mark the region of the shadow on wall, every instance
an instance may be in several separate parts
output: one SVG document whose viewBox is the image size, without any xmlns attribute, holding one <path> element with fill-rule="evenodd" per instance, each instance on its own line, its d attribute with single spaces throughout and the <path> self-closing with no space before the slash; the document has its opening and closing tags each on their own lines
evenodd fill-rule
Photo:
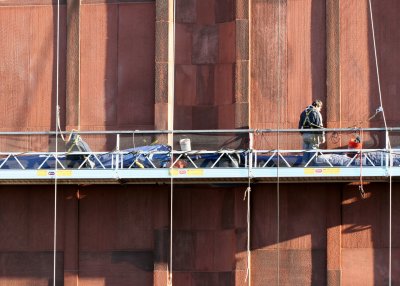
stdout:
<svg viewBox="0 0 400 286">
<path fill-rule="evenodd" d="M 275 285 L 278 280 L 278 261 L 277 242 L 279 238 L 279 266 L 280 270 L 279 279 L 282 284 L 289 285 L 326 285 L 327 279 L 335 276 L 338 269 L 327 269 L 327 262 L 334 263 L 342 260 L 342 277 L 343 285 L 368 285 L 372 283 L 376 285 L 387 285 L 382 282 L 388 280 L 388 225 L 389 221 L 388 204 L 389 192 L 388 188 L 382 189 L 381 183 L 365 185 L 366 192 L 366 199 L 362 199 L 357 185 L 341 184 L 304 184 L 300 185 L 286 184 L 280 186 L 279 217 L 277 207 L 277 187 L 264 185 L 255 185 L 252 194 L 251 222 L 252 226 L 251 238 L 252 258 L 252 274 L 254 285 Z M 398 219 L 393 219 L 393 282 L 400 281 L 398 274 L 400 265 L 396 262 L 398 258 L 397 242 L 400 233 L 396 227 Z M 394 209 L 400 202 L 397 187 L 394 187 L 393 205 Z M 331 245 L 327 249 L 328 237 L 339 245 Z M 395 218 L 399 211 L 395 211 L 392 218 Z M 353 282 L 359 280 L 359 284 Z"/>
</svg>

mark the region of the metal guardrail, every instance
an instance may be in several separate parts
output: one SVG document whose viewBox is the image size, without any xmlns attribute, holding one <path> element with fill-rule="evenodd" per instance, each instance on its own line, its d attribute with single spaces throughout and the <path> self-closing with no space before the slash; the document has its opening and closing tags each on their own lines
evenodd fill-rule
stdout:
<svg viewBox="0 0 400 286">
<path fill-rule="evenodd" d="M 13 152 L 0 152 L 0 169 L 19 169 L 24 170 L 31 169 L 38 170 L 54 168 L 57 161 L 57 168 L 69 169 L 68 164 L 75 163 L 74 169 L 106 169 L 110 170 L 142 168 L 222 168 L 267 168 L 276 167 L 291 168 L 295 167 L 304 168 L 312 166 L 325 167 L 336 167 L 349 168 L 362 166 L 379 167 L 399 166 L 400 150 L 370 149 L 357 150 L 347 149 L 337 150 L 333 149 L 327 150 L 320 149 L 316 150 L 229 150 L 207 151 L 153 151 L 127 152 L 123 151 L 103 152 L 30 152 L 19 153 Z M 79 161 L 68 159 L 69 156 L 80 157 Z M 302 160 L 306 153 L 310 154 L 306 160 Z M 104 162 L 104 155 L 107 155 L 107 162 Z M 158 154 L 158 160 L 154 156 Z M 163 164 L 158 163 L 162 160 Z"/>
<path fill-rule="evenodd" d="M 57 162 L 57 168 L 82 170 L 80 169 L 115 170 L 141 168 L 149 168 L 153 169 L 164 168 L 205 168 L 209 169 L 220 168 L 255 168 L 253 169 L 280 167 L 287 168 L 305 168 L 313 166 L 324 167 L 336 167 L 349 168 L 362 166 L 387 168 L 400 166 L 398 156 L 400 149 L 391 149 L 389 142 L 390 132 L 400 132 L 400 128 L 366 128 L 362 129 L 354 128 L 347 128 L 343 129 L 324 129 L 325 132 L 363 132 L 374 131 L 385 132 L 385 148 L 375 149 L 329 149 L 307 150 L 298 149 L 286 150 L 256 150 L 252 148 L 254 136 L 267 134 L 298 133 L 305 130 L 293 129 L 266 129 L 262 130 L 252 129 L 210 130 L 181 130 L 141 131 L 137 130 L 131 131 L 80 131 L 75 133 L 82 135 L 116 135 L 116 145 L 113 152 L 38 152 L 0 152 L 0 169 L 39 170 L 54 168 Z M 151 134 L 155 135 L 176 134 L 228 134 L 248 134 L 249 144 L 247 149 L 234 150 L 228 149 L 215 150 L 181 151 L 174 150 L 168 151 L 138 151 L 134 152 L 121 150 L 120 137 L 124 135 L 146 135 Z M 59 132 L 47 131 L 45 132 L 0 132 L 0 138 L 10 136 L 38 136 L 42 135 L 53 136 L 61 134 Z M 79 164 L 69 168 L 70 156 L 80 157 Z M 156 155 L 165 156 L 162 164 L 158 163 L 160 159 L 154 159 Z M 320 132 L 321 130 L 310 129 L 306 132 Z M 130 162 L 125 162 L 128 155 L 132 157 Z M 107 164 L 102 160 L 107 156 Z M 60 132 L 66 135 L 70 134 L 70 132 Z"/>
</svg>

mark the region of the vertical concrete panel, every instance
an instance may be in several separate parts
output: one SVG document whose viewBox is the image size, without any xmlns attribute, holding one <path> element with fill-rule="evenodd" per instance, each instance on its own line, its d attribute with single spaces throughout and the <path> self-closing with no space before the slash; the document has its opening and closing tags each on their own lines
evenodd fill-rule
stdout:
<svg viewBox="0 0 400 286">
<path fill-rule="evenodd" d="M 204 0 L 200 1 L 196 1 L 196 22 L 197 24 L 206 25 L 211 25 L 215 23 L 215 5 L 220 1 L 216 0 Z"/>
<path fill-rule="evenodd" d="M 2 270 L 0 280 L 0 285 L 41 285 L 45 286 L 52 282 L 53 270 L 53 256 L 54 188 L 51 186 L 38 186 L 34 187 L 14 186 L 2 186 L 0 190 L 1 197 L 0 206 L 0 225 L 3 229 L 0 233 L 0 267 Z M 57 269 L 56 283 L 62 283 L 63 279 L 63 265 L 64 233 L 63 224 L 64 220 L 63 215 L 62 191 L 60 189 L 58 204 L 57 250 L 56 271 Z"/>
<path fill-rule="evenodd" d="M 286 65 L 289 61 L 286 58 L 287 40 L 288 38 L 286 25 L 289 2 L 259 1 L 251 4 L 251 18 L 250 29 L 251 33 L 250 38 L 250 60 L 251 64 L 250 68 L 251 82 L 249 83 L 250 89 L 250 100 L 251 106 L 249 107 L 250 121 L 250 127 L 259 129 L 272 128 L 280 128 L 287 128 L 287 115 L 285 111 L 287 106 L 287 76 Z M 254 144 L 254 148 L 265 148 L 262 142 L 255 140 Z M 261 105 L 264 112 L 258 111 Z"/>
<path fill-rule="evenodd" d="M 101 4 L 97 5 L 83 5 L 81 8 L 81 109 L 81 129 L 91 130 L 95 128 L 103 128 L 117 125 L 117 105 L 118 83 L 117 71 L 118 71 L 117 53 L 118 49 L 118 5 L 108 5 Z"/>
<path fill-rule="evenodd" d="M 220 76 L 214 73 L 220 64 L 231 64 L 235 63 L 235 43 L 236 24 L 233 17 L 235 9 L 232 1 L 218 0 L 209 0 L 205 1 L 177 1 L 177 42 L 175 90 L 175 129 L 200 129 L 229 128 L 235 127 L 237 113 L 242 115 L 243 108 L 235 108 L 239 111 L 233 113 L 230 105 L 234 104 L 235 80 L 235 71 L 229 74 L 222 72 Z M 197 70 L 197 74 L 182 74 L 183 70 Z M 198 121 L 204 116 L 209 116 L 208 122 Z M 225 102 L 227 97 L 230 101 L 221 105 L 221 101 Z M 217 14 L 219 19 L 216 25 Z M 188 46 L 190 51 L 187 51 Z"/>
<path fill-rule="evenodd" d="M 230 105 L 226 105 L 218 106 L 218 127 L 222 129 L 234 129 L 235 127 L 234 122 L 232 122 L 232 118 L 235 118 L 235 104 L 228 104 Z"/>
<path fill-rule="evenodd" d="M 218 25 L 219 33 L 219 62 L 222 63 L 235 63 L 236 57 L 236 49 L 235 45 L 236 41 L 236 22 L 232 21 L 230 22 L 222 23 Z"/>
<path fill-rule="evenodd" d="M 361 198 L 357 185 L 352 185 L 347 187 L 344 192 L 342 209 L 343 213 L 343 231 L 342 235 L 343 247 L 342 251 L 343 281 L 343 285 L 352 285 L 353 281 L 357 281 L 354 285 L 388 285 L 389 245 L 389 184 L 376 183 L 363 186 L 366 192 L 365 199 Z M 400 266 L 397 262 L 399 258 L 399 253 L 398 249 L 399 243 L 398 236 L 399 238 L 398 217 L 399 213 L 398 206 L 400 202 L 399 189 L 398 184 L 393 184 L 392 193 L 392 247 L 392 283 L 398 283 L 400 279 L 398 275 Z"/>
<path fill-rule="evenodd" d="M 191 185 L 178 188 L 174 196 L 174 238 L 173 249 L 174 281 L 180 285 L 209 285 L 206 283 L 217 283 L 212 285 L 232 285 L 233 274 L 231 273 L 235 268 L 235 255 L 237 247 L 237 233 L 235 223 L 235 209 L 236 199 L 235 192 L 227 188 L 205 186 L 201 187 Z M 207 200 L 202 199 L 206 193 Z"/>
<path fill-rule="evenodd" d="M 81 1 L 77 0 L 69 0 L 67 3 L 67 24 L 66 31 L 67 39 L 66 72 L 66 124 L 67 129 L 75 129 L 79 128 L 80 120 L 80 47 L 80 13 Z"/>
<path fill-rule="evenodd" d="M 56 35 L 53 14 L 53 7 L 48 4 L 43 6 L 25 6 L 1 7 L 0 25 L 4 29 L 0 29 L 0 35 L 2 39 L 0 57 L 2 64 L 0 68 L 0 78 L 1 82 L 0 91 L 3 111 L 2 128 L 15 131 L 22 130 L 45 130 L 53 129 L 55 109 L 54 101 L 55 97 L 55 45 Z M 60 99 L 61 107 L 64 108 L 63 99 L 65 99 L 65 60 L 65 41 L 61 36 L 60 49 Z M 65 33 L 65 8 L 60 10 L 60 33 Z"/>
<path fill-rule="evenodd" d="M 213 258 L 214 260 L 213 270 L 221 272 L 229 272 L 234 270 L 236 246 L 235 241 L 236 243 L 235 229 L 225 230 L 216 232 L 214 237 L 215 243 L 215 250 Z"/>
<path fill-rule="evenodd" d="M 64 219 L 63 227 L 64 239 L 64 286 L 78 286 L 79 260 L 79 202 L 78 204 L 79 196 L 79 189 L 74 186 L 72 187 L 65 188 L 65 192 L 63 193 Z"/>
<path fill-rule="evenodd" d="M 81 79 L 82 83 L 81 90 L 82 129 L 154 129 L 155 99 L 154 95 L 155 85 L 155 70 L 154 66 L 155 52 L 155 3 L 133 3 L 128 4 L 109 5 L 103 4 L 82 6 L 81 46 Z"/>
<path fill-rule="evenodd" d="M 392 126 L 396 125 L 399 119 L 399 103 L 397 99 L 400 90 L 400 87 L 398 79 L 400 75 L 400 58 L 398 55 L 398 47 L 400 43 L 400 32 L 398 28 L 398 23 L 397 12 L 400 8 L 400 3 L 394 0 L 386 1 L 372 2 L 375 30 L 375 34 L 377 43 L 378 59 L 381 81 L 383 107 L 388 120 Z M 376 107 L 377 92 L 376 73 L 372 64 L 372 70 L 370 79 L 372 86 L 370 92 L 371 102 L 370 111 L 373 111 Z M 371 31 L 369 31 L 370 63 L 373 61 L 372 55 L 371 38 Z M 379 121 L 379 126 L 382 126 L 382 117 L 380 116 L 375 120 Z"/>
<path fill-rule="evenodd" d="M 105 285 L 130 285 L 135 282 L 141 285 L 153 285 L 155 267 L 163 266 L 154 263 L 157 256 L 157 262 L 163 262 L 162 246 L 160 251 L 154 252 L 154 248 L 160 240 L 154 238 L 155 232 L 153 225 L 153 212 L 158 212 L 153 207 L 152 199 L 159 199 L 154 196 L 153 187 L 123 186 L 115 186 L 111 188 L 104 186 L 85 187 L 81 191 L 79 224 L 80 230 L 79 250 L 80 285 L 89 285 L 99 283 L 105 283 Z M 161 268 L 156 268 L 158 272 Z"/>
<path fill-rule="evenodd" d="M 341 254 L 342 244 L 341 235 L 342 213 L 341 209 L 342 197 L 342 192 L 340 184 L 331 185 L 327 190 L 327 242 L 326 246 L 327 252 L 327 286 L 337 286 L 341 285 L 341 272 L 342 268 L 341 261 L 342 259 Z"/>
<path fill-rule="evenodd" d="M 174 231 L 173 238 L 173 254 L 172 252 L 173 260 L 173 268 L 176 272 L 185 271 L 193 271 L 195 268 L 195 239 L 196 233 L 191 230 L 178 230 Z"/>
<path fill-rule="evenodd" d="M 279 214 L 277 207 L 277 191 L 275 185 L 265 185 L 253 188 L 252 195 L 252 231 L 251 235 L 252 257 L 252 277 L 255 285 L 274 285 L 278 280 L 278 262 L 280 266 L 279 279 L 282 285 L 306 285 L 310 284 L 321 285 L 326 284 L 326 227 L 327 199 L 323 184 L 309 185 L 302 185 L 286 184 L 279 187 Z M 278 246 L 279 248 L 279 261 L 278 258 Z"/>
<path fill-rule="evenodd" d="M 342 236 L 343 242 L 343 248 L 367 248 L 380 247 L 387 245 L 388 239 L 387 235 L 388 229 L 388 212 L 384 205 L 387 204 L 388 196 L 388 189 L 381 189 L 382 186 L 376 185 L 370 185 L 364 187 L 367 191 L 367 196 L 364 200 L 361 196 L 357 185 L 347 186 L 344 193 L 342 206 L 343 216 L 343 232 Z M 373 213 L 373 216 L 367 216 L 366 213 Z"/>
<path fill-rule="evenodd" d="M 196 10 L 196 5 L 197 1 L 195 0 L 177 0 L 176 3 L 176 22 L 181 23 L 195 23 L 197 14 Z"/>
<path fill-rule="evenodd" d="M 215 4 L 215 20 L 217 23 L 221 23 L 233 21 L 235 18 L 235 0 L 217 0 Z"/>
<path fill-rule="evenodd" d="M 260 1 L 252 3 L 251 42 L 251 59 L 252 63 L 251 70 L 251 126 L 257 128 L 297 128 L 299 114 L 305 106 L 309 104 L 312 99 L 320 98 L 325 102 L 325 40 L 324 36 L 325 30 L 325 5 L 323 1 L 308 1 L 264 2 Z M 283 137 L 281 147 L 294 142 Z M 256 142 L 256 147 L 261 146 L 263 142 Z M 263 112 L 259 112 L 259 106 L 263 106 Z"/>
<path fill-rule="evenodd" d="M 197 271 L 212 271 L 215 269 L 214 265 L 214 261 L 215 257 L 214 256 L 216 249 L 216 243 L 213 231 L 197 231 L 195 234 L 194 251 L 193 255 L 194 259 L 194 263 L 193 268 Z"/>
<path fill-rule="evenodd" d="M 251 194 L 252 198 L 252 214 L 251 221 L 252 225 L 251 234 L 252 239 L 251 243 L 252 249 L 268 248 L 275 247 L 275 243 L 277 242 L 277 237 L 276 233 L 277 229 L 277 205 L 276 186 L 267 184 L 269 185 L 257 186 L 259 185 L 254 186 Z"/>
<path fill-rule="evenodd" d="M 340 2 L 333 0 L 326 0 L 326 29 L 327 69 L 327 93 L 326 104 L 327 126 L 331 128 L 340 128 L 341 120 L 341 97 L 340 66 Z"/>
<path fill-rule="evenodd" d="M 369 94 L 372 82 L 371 80 L 373 71 L 370 62 L 370 57 L 372 54 L 369 37 L 368 3 L 366 1 L 346 2 L 341 2 L 340 9 L 340 49 L 341 83 L 342 105 L 342 127 L 352 126 L 368 118 L 370 111 L 369 101 L 376 97 L 369 98 Z M 354 106 L 357 106 L 357 112 L 354 112 Z"/>
<path fill-rule="evenodd" d="M 80 209 L 80 228 L 81 232 L 80 247 L 83 251 L 91 251 L 109 249 L 151 249 L 153 245 L 152 213 L 151 202 L 152 192 L 147 188 L 142 188 L 122 189 L 118 186 L 113 189 L 119 193 L 113 195 L 110 189 L 103 187 L 94 187 L 81 190 Z M 97 214 L 93 221 L 93 214 Z M 97 234 L 101 232 L 102 236 Z M 134 225 L 131 221 L 135 221 Z M 108 231 L 100 231 L 103 229 Z"/>
<path fill-rule="evenodd" d="M 197 67 L 196 78 L 196 84 L 195 101 L 191 104 L 195 106 L 213 105 L 215 100 L 218 98 L 218 94 L 214 91 L 214 87 L 218 84 L 215 79 L 216 75 L 215 66 L 213 65 L 200 65 Z"/>
<path fill-rule="evenodd" d="M 155 8 L 154 3 L 144 3 L 140 4 L 119 4 L 118 23 L 118 126 L 144 126 L 153 129 L 154 123 L 154 89 L 155 71 L 154 67 L 155 49 Z"/>
<path fill-rule="evenodd" d="M 80 251 L 99 251 L 103 249 L 113 249 L 115 245 L 115 236 L 117 225 L 113 222 L 117 222 L 116 213 L 117 197 L 110 194 L 112 189 L 107 191 L 104 186 L 94 186 L 80 190 L 79 212 L 79 231 L 80 232 L 79 247 Z"/>
<path fill-rule="evenodd" d="M 215 68 L 215 101 L 218 106 L 232 104 L 234 101 L 233 95 L 234 97 L 234 74 L 235 70 L 234 65 L 230 64 L 218 64 Z"/>
<path fill-rule="evenodd" d="M 193 25 L 184 24 L 178 23 L 176 23 L 176 35 L 175 48 L 176 50 L 175 61 L 177 65 L 186 65 L 191 64 L 192 54 L 192 41 Z"/>
<path fill-rule="evenodd" d="M 190 65 L 177 65 L 175 72 L 175 80 L 176 84 L 175 89 L 175 104 L 178 109 L 181 106 L 193 106 L 196 101 L 196 90 L 197 70 L 196 66 Z M 180 122 L 176 122 L 176 126 L 179 126 Z"/>
<path fill-rule="evenodd" d="M 326 82 L 325 67 L 326 54 L 325 47 L 325 1 L 289 1 L 287 8 L 287 19 L 288 23 L 287 30 L 288 51 L 287 49 L 288 71 L 287 77 L 288 101 L 288 116 L 287 120 L 289 124 L 290 128 L 296 128 L 300 112 L 315 99 L 320 99 L 325 103 L 326 90 L 325 86 Z"/>
<path fill-rule="evenodd" d="M 354 249 L 345 248 L 343 251 L 343 281 L 342 285 L 356 285 L 354 286 L 363 285 L 389 285 L 388 266 L 388 249 L 384 248 L 352 248 Z M 392 285 L 396 285 L 400 281 L 399 270 L 399 265 L 395 259 L 392 265 Z M 400 253 L 399 253 L 398 249 L 394 249 L 392 255 L 398 258 Z"/>
<path fill-rule="evenodd" d="M 208 26 L 196 26 L 193 32 L 192 60 L 192 64 L 213 64 L 217 63 L 218 57 L 218 47 L 219 45 L 218 30 L 216 25 L 212 25 Z"/>
</svg>

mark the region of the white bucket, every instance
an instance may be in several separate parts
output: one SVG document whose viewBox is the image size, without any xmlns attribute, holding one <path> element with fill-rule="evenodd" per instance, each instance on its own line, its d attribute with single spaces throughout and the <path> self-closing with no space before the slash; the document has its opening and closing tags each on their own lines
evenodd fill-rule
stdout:
<svg viewBox="0 0 400 286">
<path fill-rule="evenodd" d="M 184 139 L 182 139 L 179 141 L 180 145 L 182 151 L 191 151 L 191 143 L 190 139 L 186 138 Z"/>
</svg>

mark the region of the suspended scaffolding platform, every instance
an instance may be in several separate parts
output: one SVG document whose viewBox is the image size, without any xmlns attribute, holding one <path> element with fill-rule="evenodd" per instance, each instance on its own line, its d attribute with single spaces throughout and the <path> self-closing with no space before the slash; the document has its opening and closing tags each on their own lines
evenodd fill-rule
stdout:
<svg viewBox="0 0 400 286">
<path fill-rule="evenodd" d="M 400 175 L 400 149 L 390 148 L 390 139 L 395 139 L 400 129 L 391 128 L 390 130 L 376 129 L 357 130 L 353 129 L 326 129 L 327 135 L 330 131 L 336 139 L 340 131 L 342 141 L 361 131 L 365 139 L 373 138 L 376 146 L 376 138 L 384 138 L 384 147 L 363 149 L 338 148 L 305 150 L 280 148 L 254 149 L 254 145 L 265 146 L 274 144 L 278 130 L 232 130 L 204 131 L 197 130 L 174 132 L 174 139 L 169 131 L 134 131 L 80 132 L 78 136 L 65 133 L 64 141 L 60 140 L 65 148 L 60 147 L 61 152 L 51 152 L 47 151 L 35 152 L 26 150 L 15 152 L 0 152 L 0 184 L 53 184 L 56 178 L 59 184 L 127 184 L 131 183 L 150 184 L 169 184 L 172 177 L 175 183 L 247 183 L 250 178 L 254 182 L 265 183 L 278 181 L 283 182 L 351 182 L 358 181 L 362 178 L 363 182 L 378 181 L 386 181 L 390 175 L 395 181 Z M 33 146 L 37 140 L 32 139 L 40 137 L 40 142 L 46 142 L 46 148 L 51 149 L 54 144 L 55 132 L 9 132 L 0 134 L 2 147 L 16 148 L 17 143 L 28 142 Z M 107 145 L 109 141 L 116 142 L 112 151 L 92 151 L 89 146 Z M 280 134 L 287 132 L 286 139 L 293 143 L 291 136 L 301 140 L 298 130 L 279 130 Z M 217 146 L 222 148 L 210 150 L 202 149 L 192 149 L 190 145 Z M 153 140 L 168 140 L 168 135 L 172 144 L 156 144 Z M 136 147 L 138 142 L 151 144 Z M 236 148 L 232 148 L 232 142 L 238 142 Z M 187 144 L 179 147 L 179 142 Z M 228 146 L 221 143 L 229 142 Z M 382 136 L 376 134 L 384 132 Z M 123 149 L 131 144 L 130 148 Z"/>
</svg>

